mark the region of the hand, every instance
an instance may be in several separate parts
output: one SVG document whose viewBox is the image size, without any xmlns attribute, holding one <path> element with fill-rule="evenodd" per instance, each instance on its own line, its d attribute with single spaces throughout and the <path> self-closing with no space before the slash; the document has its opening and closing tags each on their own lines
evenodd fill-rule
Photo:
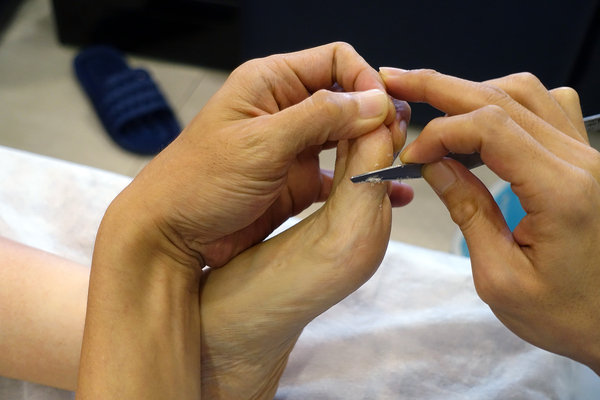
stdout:
<svg viewBox="0 0 600 400">
<path fill-rule="evenodd" d="M 382 82 L 378 75 L 349 45 L 337 43 L 306 51 L 251 61 L 234 71 L 224 86 L 185 129 L 178 139 L 146 167 L 131 187 L 141 186 L 143 201 L 140 213 L 152 215 L 157 226 L 187 255 L 200 256 L 206 264 L 215 267 L 221 266 L 241 251 L 262 240 L 276 227 L 314 202 L 326 200 L 331 188 L 331 177 L 319 172 L 318 155 L 321 149 L 335 145 L 338 141 L 358 137 L 376 129 L 384 123 L 390 127 L 396 146 L 403 144 L 406 132 L 401 120 L 408 121 L 410 110 L 404 102 L 396 102 L 396 108 L 385 94 Z M 412 192 L 407 186 L 395 185 L 390 193 L 395 204 L 402 205 L 411 200 Z M 389 162 L 389 158 L 378 160 L 366 168 L 375 168 Z M 329 91 L 335 85 L 346 93 Z"/>
<path fill-rule="evenodd" d="M 335 44 L 302 52 L 252 61 L 240 67 L 173 144 L 160 154 L 110 206 L 100 228 L 94 252 L 78 396 L 197 398 L 199 391 L 210 398 L 271 397 L 296 339 L 306 323 L 360 286 L 373 273 L 381 261 L 389 239 L 392 205 L 403 205 L 412 198 L 412 190 L 405 185 L 352 185 L 349 176 L 391 164 L 394 152 L 403 146 L 406 132 L 399 121 L 408 119 L 409 108 L 402 102 L 392 102 L 384 91 L 381 79 L 348 45 Z M 283 221 L 317 200 L 327 200 L 323 207 L 297 227 L 265 243 L 255 245 Z M 338 143 L 335 176 L 321 175 L 317 162 L 320 149 Z M 229 262 L 226 268 L 206 272 L 205 263 L 215 268 Z M 341 88 L 347 92 L 328 91 L 324 88 Z"/>
<path fill-rule="evenodd" d="M 600 155 L 589 144 L 583 123 L 577 94 L 572 89 L 562 88 L 549 91 L 531 74 L 518 74 L 482 83 L 471 82 L 425 70 L 407 72 L 384 68 L 381 73 L 389 92 L 394 96 L 409 101 L 426 102 L 448 114 L 430 122 L 415 141 L 406 148 L 401 156 L 403 162 L 432 163 L 424 168 L 424 176 L 441 198 L 464 234 L 470 252 L 475 284 L 480 296 L 507 327 L 524 339 L 537 346 L 584 363 L 600 374 L 600 220 Z M 485 164 L 501 178 L 509 182 L 527 214 L 511 234 L 491 195 L 472 173 L 453 160 L 439 160 L 449 152 L 464 153 L 479 152 Z"/>
</svg>

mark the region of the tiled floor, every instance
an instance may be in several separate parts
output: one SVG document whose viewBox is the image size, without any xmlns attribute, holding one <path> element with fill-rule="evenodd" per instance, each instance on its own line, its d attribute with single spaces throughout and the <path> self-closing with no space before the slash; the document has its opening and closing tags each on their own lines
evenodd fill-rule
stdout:
<svg viewBox="0 0 600 400">
<path fill-rule="evenodd" d="M 57 40 L 49 0 L 25 0 L 12 23 L 5 32 L 0 43 L 0 145 L 12 147 L 92 166 L 128 175 L 135 175 L 149 159 L 127 153 L 113 144 L 105 133 L 88 101 L 73 76 L 71 63 L 77 49 L 60 45 Z M 182 123 L 188 122 L 227 78 L 228 72 L 135 57 L 131 57 L 129 63 L 149 69 L 166 94 Z M 412 182 L 416 195 L 412 204 L 394 211 L 392 235 L 393 239 L 443 251 L 450 251 L 456 230 L 442 204 L 425 182 L 418 180 Z M 481 167 L 478 173 L 486 184 L 493 184 L 496 180 L 495 176 Z M 323 165 L 332 167 L 334 152 L 328 151 L 323 156 Z M 415 136 L 418 131 L 412 128 L 408 138 Z"/>
</svg>

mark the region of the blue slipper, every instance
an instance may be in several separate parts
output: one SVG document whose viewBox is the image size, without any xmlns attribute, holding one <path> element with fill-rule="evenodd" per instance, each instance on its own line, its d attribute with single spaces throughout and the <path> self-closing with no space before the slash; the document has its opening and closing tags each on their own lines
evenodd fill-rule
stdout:
<svg viewBox="0 0 600 400">
<path fill-rule="evenodd" d="M 126 150 L 141 154 L 155 154 L 162 150 L 180 133 L 181 129 L 171 108 L 148 72 L 142 69 L 131 69 L 127 64 L 122 54 L 112 47 L 104 46 L 96 46 L 81 51 L 74 60 L 74 67 L 77 78 L 90 98 L 99 117 L 110 136 L 117 144 Z"/>
</svg>

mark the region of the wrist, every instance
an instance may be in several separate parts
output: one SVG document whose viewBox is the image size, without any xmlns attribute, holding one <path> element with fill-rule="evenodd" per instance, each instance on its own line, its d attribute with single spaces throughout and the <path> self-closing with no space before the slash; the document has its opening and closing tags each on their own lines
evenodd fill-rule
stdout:
<svg viewBox="0 0 600 400">
<path fill-rule="evenodd" d="M 179 253 L 168 247 L 164 240 L 147 219 L 141 218 L 136 208 L 129 208 L 122 198 L 109 207 L 98 232 L 92 263 L 86 321 L 79 376 L 78 397 L 86 398 L 198 398 L 200 394 L 200 317 L 198 296 L 201 267 L 187 258 L 179 259 Z"/>
<path fill-rule="evenodd" d="M 201 254 L 188 246 L 185 239 L 168 223 L 168 218 L 162 215 L 160 205 L 149 202 L 144 199 L 153 194 L 141 195 L 130 186 L 123 191 L 109 206 L 102 220 L 96 243 L 96 248 L 103 247 L 110 248 L 110 253 L 121 258 L 129 263 L 142 267 L 145 274 L 148 267 L 160 265 L 160 269 L 167 269 L 172 272 L 178 272 L 196 282 L 200 277 L 202 269 L 205 265 Z M 149 264 L 144 265 L 143 260 Z M 135 268 L 129 271 L 134 272 Z"/>
</svg>

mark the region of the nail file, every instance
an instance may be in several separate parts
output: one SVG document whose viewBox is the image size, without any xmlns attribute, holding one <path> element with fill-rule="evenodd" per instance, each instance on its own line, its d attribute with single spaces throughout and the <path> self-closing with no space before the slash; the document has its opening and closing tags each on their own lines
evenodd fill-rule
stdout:
<svg viewBox="0 0 600 400">
<path fill-rule="evenodd" d="M 425 164 L 412 163 L 410 164 L 403 164 L 389 167 L 378 170 L 355 176 L 350 178 L 352 182 L 357 183 L 363 182 L 370 183 L 375 183 L 392 180 L 414 179 L 422 177 L 422 168 Z M 463 154 L 450 153 L 445 157 L 457 160 L 470 169 L 471 169 L 484 164 L 480 157 L 479 153 Z"/>
</svg>

